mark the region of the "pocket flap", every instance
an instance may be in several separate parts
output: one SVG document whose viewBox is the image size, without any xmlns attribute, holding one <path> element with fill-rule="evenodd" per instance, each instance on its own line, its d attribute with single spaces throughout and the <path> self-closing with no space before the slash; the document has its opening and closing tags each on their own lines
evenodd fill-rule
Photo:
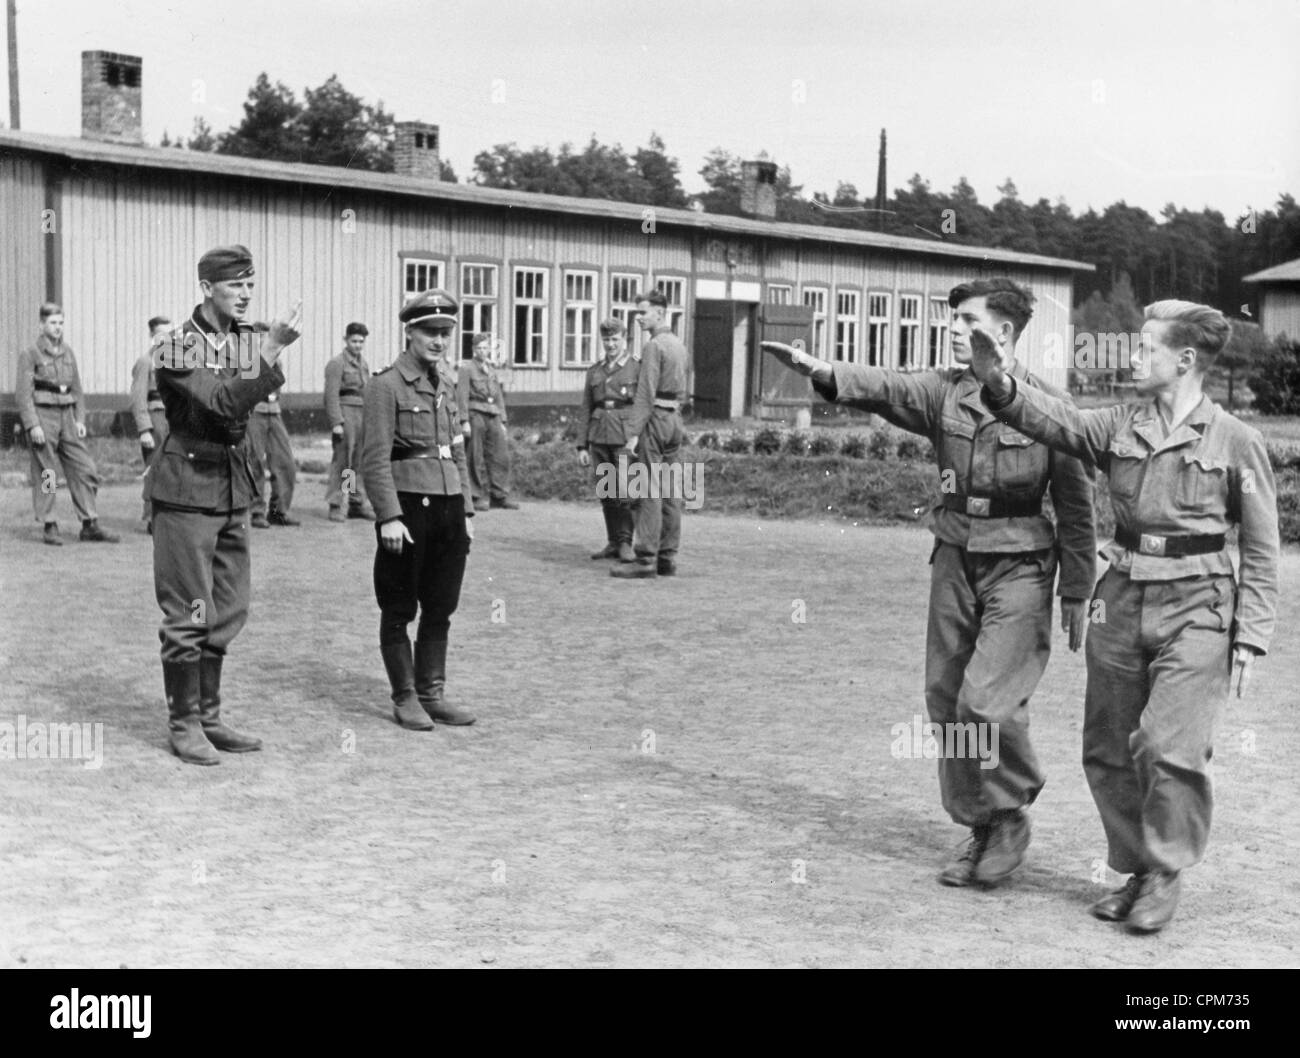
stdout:
<svg viewBox="0 0 1300 1058">
<path fill-rule="evenodd" d="M 999 446 L 1020 447 L 1024 447 L 1029 446 L 1035 443 L 1032 438 L 1026 436 L 1009 428 L 1002 431 L 998 434 L 997 442 Z"/>
<path fill-rule="evenodd" d="M 941 419 L 941 432 L 946 435 L 960 437 L 973 440 L 977 428 L 973 422 L 953 416 L 943 415 Z"/>
</svg>

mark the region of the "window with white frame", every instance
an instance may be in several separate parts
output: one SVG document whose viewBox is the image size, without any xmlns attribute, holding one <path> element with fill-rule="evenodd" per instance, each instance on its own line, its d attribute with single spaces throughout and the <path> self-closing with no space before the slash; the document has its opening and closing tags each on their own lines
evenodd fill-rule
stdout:
<svg viewBox="0 0 1300 1058">
<path fill-rule="evenodd" d="M 776 305 L 788 305 L 792 304 L 793 296 L 793 290 L 792 286 L 785 284 L 769 284 L 768 289 L 768 303 Z"/>
<path fill-rule="evenodd" d="M 658 278 L 656 282 L 656 288 L 664 294 L 668 302 L 665 321 L 678 338 L 683 338 L 683 323 L 685 311 L 685 279 L 679 278 Z"/>
<path fill-rule="evenodd" d="M 868 298 L 868 339 L 867 362 L 870 366 L 890 367 L 889 331 L 891 319 L 891 309 L 892 295 L 885 293 L 869 293 Z"/>
<path fill-rule="evenodd" d="M 813 312 L 812 334 L 813 348 L 808 352 L 820 359 L 825 359 L 828 320 L 827 311 L 828 289 L 819 287 L 804 287 L 802 294 L 802 301 L 804 306 L 812 308 Z"/>
<path fill-rule="evenodd" d="M 610 280 L 610 313 L 612 317 L 620 320 L 627 329 L 628 348 L 635 352 L 640 350 L 643 340 L 643 336 L 637 324 L 637 314 L 636 302 L 643 284 L 643 278 L 640 274 L 624 273 L 612 273 Z"/>
<path fill-rule="evenodd" d="M 462 359 L 472 359 L 473 340 L 476 333 L 497 334 L 498 316 L 498 269 L 497 265 L 465 263 L 461 265 L 461 323 Z"/>
<path fill-rule="evenodd" d="M 935 368 L 950 366 L 951 358 L 949 340 L 950 313 L 947 298 L 930 298 L 927 343 L 927 352 L 928 366 Z"/>
<path fill-rule="evenodd" d="M 403 278 L 403 305 L 425 291 L 443 286 L 443 262 L 439 260 L 404 256 L 402 260 Z"/>
<path fill-rule="evenodd" d="M 916 370 L 922 368 L 920 343 L 921 299 L 920 295 L 900 295 L 899 304 L 899 367 L 905 370 Z"/>
<path fill-rule="evenodd" d="M 548 292 L 547 288 L 548 272 L 543 268 L 518 266 L 514 270 L 514 293 L 513 364 L 527 366 L 544 366 L 547 361 Z"/>
<path fill-rule="evenodd" d="M 563 364 L 568 365 L 585 365 L 593 363 L 597 357 L 596 315 L 597 311 L 596 291 L 597 287 L 597 276 L 596 272 L 566 270 L 563 277 L 564 289 Z"/>
<path fill-rule="evenodd" d="M 860 302 L 860 293 L 856 291 L 841 290 L 836 293 L 835 346 L 834 357 L 836 361 L 856 362 L 858 358 L 858 345 Z"/>
</svg>

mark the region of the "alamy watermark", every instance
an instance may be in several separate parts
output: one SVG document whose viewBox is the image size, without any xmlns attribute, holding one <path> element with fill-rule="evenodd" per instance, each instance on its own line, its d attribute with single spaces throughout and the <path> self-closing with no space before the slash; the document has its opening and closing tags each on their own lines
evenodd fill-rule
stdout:
<svg viewBox="0 0 1300 1058">
<path fill-rule="evenodd" d="M 996 722 L 926 722 L 919 714 L 913 716 L 911 723 L 896 723 L 891 726 L 891 755 L 896 759 L 979 759 L 979 768 L 989 770 L 997 767 L 1000 760 L 999 736 L 1000 724 Z"/>
<path fill-rule="evenodd" d="M 630 500 L 672 498 L 681 498 L 686 509 L 699 510 L 703 503 L 703 463 L 695 462 L 666 463 L 633 461 L 624 453 L 620 453 L 616 464 L 602 462 L 595 467 L 596 495 L 598 499 L 626 499 Z"/>
<path fill-rule="evenodd" d="M 63 759 L 82 760 L 86 768 L 94 770 L 103 765 L 103 722 L 46 723 L 39 721 L 29 722 L 25 714 L 19 714 L 14 721 L 0 721 L 0 761 L 32 759 Z"/>
<path fill-rule="evenodd" d="M 1084 371 L 1114 371 L 1131 369 L 1133 352 L 1140 348 L 1141 332 L 1077 332 L 1071 324 L 1064 333 L 1052 332 L 1044 338 L 1043 363 L 1045 368 L 1060 368 Z"/>
</svg>

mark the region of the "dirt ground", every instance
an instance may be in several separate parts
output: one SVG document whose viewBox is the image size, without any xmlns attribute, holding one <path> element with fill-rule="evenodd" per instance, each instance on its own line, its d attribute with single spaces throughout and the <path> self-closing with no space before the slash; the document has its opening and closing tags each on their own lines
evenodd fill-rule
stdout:
<svg viewBox="0 0 1300 1058">
<path fill-rule="evenodd" d="M 1085 909 L 1102 891 L 1103 834 L 1079 764 L 1084 663 L 1055 637 L 1055 653 L 1032 707 L 1036 744 L 1049 781 L 1032 814 L 1035 840 L 1015 882 L 991 892 L 942 888 L 934 875 L 962 833 L 939 808 L 934 760 L 895 759 L 891 727 L 919 715 L 929 539 L 923 530 L 688 515 L 678 579 L 618 582 L 587 554 L 602 541 L 596 505 L 539 504 L 482 515 L 452 636 L 450 691 L 481 718 L 473 728 L 410 733 L 391 722 L 370 579 L 374 532 L 367 523 L 328 524 L 320 478 L 304 476 L 298 491 L 303 528 L 254 531 L 254 611 L 226 666 L 227 714 L 267 746 L 209 769 L 183 765 L 167 751 L 149 537 L 135 531 L 137 488 L 117 485 L 100 494 L 105 524 L 124 535 L 120 546 L 41 547 L 25 489 L 0 490 L 0 569 L 6 610 L 0 625 L 0 722 L 102 721 L 103 767 L 66 760 L 0 760 L 0 966 L 815 966 L 1218 967 L 1298 965 L 1300 940 L 1297 804 L 1300 554 L 1284 555 L 1279 633 L 1247 699 L 1229 707 L 1216 746 L 1217 813 L 1207 861 L 1187 874 L 1181 913 L 1162 935 L 1140 939 L 1089 918 Z M 58 496 L 66 534 L 73 523 L 66 493 Z"/>
</svg>

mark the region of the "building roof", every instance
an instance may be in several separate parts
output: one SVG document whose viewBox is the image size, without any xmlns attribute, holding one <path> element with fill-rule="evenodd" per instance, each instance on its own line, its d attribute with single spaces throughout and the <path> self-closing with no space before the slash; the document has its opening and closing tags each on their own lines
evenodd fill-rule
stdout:
<svg viewBox="0 0 1300 1058">
<path fill-rule="evenodd" d="M 497 189 L 339 167 L 261 160 L 197 151 L 109 143 L 76 137 L 62 137 L 24 131 L 0 130 L 0 153 L 17 151 L 50 155 L 76 162 L 96 163 L 378 192 L 446 202 L 642 223 L 646 207 L 638 204 Z M 880 249 L 1052 269 L 1095 271 L 1094 264 L 1034 254 L 838 228 L 760 220 L 654 206 L 656 226 L 871 249 Z"/>
<path fill-rule="evenodd" d="M 1266 283 L 1275 282 L 1279 283 L 1300 282 L 1300 258 L 1283 263 L 1247 276 L 1242 279 L 1242 283 Z"/>
</svg>

